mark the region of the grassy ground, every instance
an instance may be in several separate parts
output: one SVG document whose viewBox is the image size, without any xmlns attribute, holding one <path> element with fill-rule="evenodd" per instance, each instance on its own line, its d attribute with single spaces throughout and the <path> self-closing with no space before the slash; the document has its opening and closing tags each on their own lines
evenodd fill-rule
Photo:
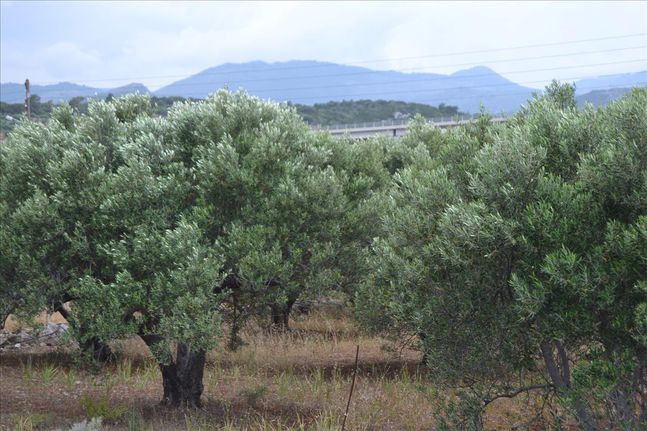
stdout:
<svg viewBox="0 0 647 431">
<path fill-rule="evenodd" d="M 360 346 L 359 368 L 346 430 L 434 430 L 434 406 L 441 395 L 426 376 L 418 352 L 390 348 L 385 340 L 365 336 L 358 332 L 349 316 L 338 315 L 310 315 L 291 322 L 292 330 L 285 334 L 269 334 L 257 328 L 250 329 L 243 335 L 248 344 L 235 352 L 219 350 L 210 353 L 204 379 L 204 408 L 200 410 L 168 410 L 157 406 L 161 396 L 161 376 L 146 347 L 140 340 L 124 340 L 113 345 L 120 355 L 116 363 L 95 372 L 75 367 L 74 352 L 69 348 L 38 347 L 27 350 L 7 350 L 0 353 L 0 429 L 66 429 L 85 418 L 100 416 L 104 418 L 104 430 L 201 430 L 212 429 L 285 430 L 292 429 L 331 430 L 340 428 L 351 382 L 356 344 Z M 532 400 L 521 397 L 515 400 L 504 399 L 494 403 L 488 411 L 487 428 L 493 430 L 509 430 L 524 422 L 531 416 Z M 537 420 L 530 429 L 545 430 L 545 424 Z"/>
</svg>

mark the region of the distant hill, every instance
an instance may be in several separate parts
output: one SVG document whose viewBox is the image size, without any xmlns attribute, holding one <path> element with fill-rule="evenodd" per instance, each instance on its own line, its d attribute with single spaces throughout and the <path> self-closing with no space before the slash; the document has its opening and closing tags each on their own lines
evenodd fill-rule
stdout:
<svg viewBox="0 0 647 431">
<path fill-rule="evenodd" d="M 50 85 L 31 85 L 30 90 L 31 94 L 37 94 L 43 102 L 51 101 L 54 103 L 58 103 L 69 100 L 75 97 L 96 97 L 103 98 L 109 94 L 120 95 L 130 93 L 137 91 L 146 94 L 150 93 L 147 87 L 139 83 L 132 83 L 124 86 L 113 88 L 97 88 L 66 82 Z M 0 101 L 7 103 L 20 103 L 24 101 L 25 93 L 25 89 L 24 84 L 10 83 L 2 83 L 0 86 Z"/>
<path fill-rule="evenodd" d="M 586 103 L 590 103 L 594 106 L 605 106 L 612 101 L 620 98 L 632 90 L 630 88 L 611 88 L 613 89 L 595 90 L 576 96 L 576 102 L 579 107 L 583 107 Z"/>
<path fill-rule="evenodd" d="M 446 104 L 456 106 L 463 112 L 477 112 L 482 102 L 491 113 L 516 111 L 530 96 L 533 90 L 516 84 L 504 78 L 488 68 L 480 66 L 447 75 L 424 73 L 405 73 L 394 71 L 377 71 L 359 67 L 312 61 L 294 61 L 271 63 L 257 61 L 239 64 L 224 64 L 204 71 L 161 88 L 154 93 L 158 96 L 178 96 L 201 98 L 225 86 L 232 90 L 243 88 L 252 94 L 263 98 L 309 105 L 331 101 L 358 100 L 399 100 L 405 102 L 432 105 Z"/>
<path fill-rule="evenodd" d="M 576 82 L 576 95 L 582 95 L 589 92 L 606 88 L 614 88 L 616 89 L 647 86 L 647 71 L 622 74 L 608 75 L 583 79 Z"/>
<path fill-rule="evenodd" d="M 605 106 L 610 102 L 619 98 L 631 90 L 631 87 L 642 87 L 647 86 L 647 71 L 622 74 L 608 75 L 583 79 L 576 82 L 576 101 L 579 106 L 584 106 L 587 102 L 597 106 Z"/>
</svg>

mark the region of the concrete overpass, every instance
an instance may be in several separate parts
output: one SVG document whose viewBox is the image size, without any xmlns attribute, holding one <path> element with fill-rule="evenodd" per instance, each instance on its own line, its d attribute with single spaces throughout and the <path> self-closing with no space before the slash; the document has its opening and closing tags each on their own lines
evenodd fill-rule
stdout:
<svg viewBox="0 0 647 431">
<path fill-rule="evenodd" d="M 378 122 L 341 125 L 334 125 L 323 129 L 329 130 L 332 135 L 340 136 L 345 135 L 355 138 L 363 138 L 375 136 L 382 136 L 401 137 L 407 134 L 410 119 L 403 120 L 390 120 Z M 433 119 L 427 122 L 441 128 L 447 128 L 460 126 L 475 121 L 478 116 L 474 116 Z M 508 117 L 492 117 L 492 123 L 503 123 L 507 121 Z"/>
</svg>

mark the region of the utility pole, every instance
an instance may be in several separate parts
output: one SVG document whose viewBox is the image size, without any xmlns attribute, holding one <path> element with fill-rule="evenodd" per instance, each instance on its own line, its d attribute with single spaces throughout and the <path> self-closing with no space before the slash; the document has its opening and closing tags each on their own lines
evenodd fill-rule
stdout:
<svg viewBox="0 0 647 431">
<path fill-rule="evenodd" d="M 26 79 L 25 84 L 25 110 L 28 118 L 30 118 L 31 111 L 30 106 L 30 86 L 29 79 Z"/>
</svg>

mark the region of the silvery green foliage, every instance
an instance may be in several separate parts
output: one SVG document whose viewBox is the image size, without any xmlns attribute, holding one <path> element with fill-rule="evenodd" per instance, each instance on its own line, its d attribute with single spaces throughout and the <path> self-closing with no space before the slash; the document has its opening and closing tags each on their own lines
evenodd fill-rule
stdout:
<svg viewBox="0 0 647 431">
<path fill-rule="evenodd" d="M 0 163 L 3 167 L 0 177 L 0 204 L 5 211 L 0 229 L 7 237 L 6 244 L 12 248 L 2 256 L 2 267 L 11 269 L 3 274 L 2 288 L 7 290 L 7 295 L 19 292 L 19 312 L 30 314 L 65 298 L 66 293 L 81 275 L 88 270 L 87 263 L 93 257 L 85 237 L 93 222 L 92 208 L 98 204 L 98 186 L 103 180 L 105 172 L 98 156 L 103 155 L 101 146 L 89 144 L 83 147 L 75 133 L 67 129 L 74 127 L 69 121 L 65 124 L 58 121 L 69 114 L 64 106 L 55 111 L 55 117 L 48 125 L 26 122 L 17 127 L 0 148 Z"/>
<path fill-rule="evenodd" d="M 72 300 L 72 331 L 80 341 L 107 340 L 135 335 L 142 336 L 162 365 L 166 401 L 199 405 L 201 370 L 175 395 L 176 379 L 192 373 L 177 370 L 168 346 L 176 343 L 185 363 L 203 367 L 205 353 L 217 340 L 221 312 L 237 315 L 236 326 L 251 312 L 263 311 L 270 305 L 339 284 L 343 274 L 334 267 L 349 240 L 343 218 L 356 194 L 368 199 L 372 183 L 350 183 L 350 176 L 335 164 L 345 157 L 345 149 L 333 146 L 330 136 L 312 133 L 293 110 L 240 93 L 220 92 L 203 101 L 176 104 L 164 119 L 150 117 L 150 100 L 142 95 L 130 95 L 107 102 L 90 102 L 87 115 L 75 116 L 69 107 L 61 106 L 47 125 L 26 122 L 17 128 L 2 148 L 0 185 L 3 248 L 8 248 L 2 262 L 3 295 L 25 314 Z M 375 174 L 384 184 L 388 179 L 381 166 Z M 236 277 L 234 285 L 223 282 L 230 276 Z"/>
<path fill-rule="evenodd" d="M 327 137 L 325 144 L 330 150 L 330 163 L 340 179 L 345 199 L 343 212 L 338 220 L 340 240 L 335 244 L 328 244 L 329 248 L 334 247 L 335 253 L 327 253 L 333 260 L 327 259 L 322 263 L 332 270 L 324 275 L 335 283 L 335 288 L 352 297 L 357 287 L 370 271 L 367 265 L 367 254 L 372 240 L 382 234 L 380 220 L 389 204 L 386 194 L 389 188 L 393 174 L 411 162 L 413 154 L 401 140 L 384 137 L 377 137 L 361 140 Z M 328 285 L 327 281 L 321 281 L 319 285 Z"/>
<path fill-rule="evenodd" d="M 251 313 L 262 312 L 270 305 L 333 285 L 337 281 L 331 266 L 340 237 L 339 220 L 345 210 L 346 200 L 342 180 L 330 164 L 332 154 L 323 137 L 313 134 L 293 111 L 238 93 L 219 92 L 203 103 L 176 105 L 168 115 L 169 133 L 166 138 L 178 148 L 178 154 L 186 167 L 190 168 L 193 176 L 196 203 L 192 216 L 210 241 L 219 245 L 225 258 L 224 270 L 236 280 L 229 302 L 236 319 L 243 319 Z"/>
<path fill-rule="evenodd" d="M 383 221 L 384 236 L 374 242 L 371 260 L 373 269 L 356 297 L 360 318 L 377 330 L 418 335 L 428 366 L 442 383 L 473 387 L 465 405 L 473 406 L 473 394 L 480 394 L 483 406 L 494 397 L 537 382 L 512 378 L 538 362 L 561 364 L 562 376 L 547 375 L 564 406 L 576 416 L 583 429 L 595 429 L 599 415 L 624 429 L 636 429 L 647 414 L 645 402 L 647 353 L 645 330 L 647 255 L 645 231 L 647 184 L 647 90 L 638 89 L 604 110 L 577 110 L 569 100 L 570 89 L 552 85 L 547 96 L 534 99 L 506 127 L 487 134 L 472 131 L 443 133 L 419 124 L 407 139 L 410 148 L 422 148 L 428 155 L 396 175 L 389 195 L 392 205 Z M 455 424 L 463 414 L 480 415 L 482 410 L 454 408 Z M 471 424 L 481 423 L 475 416 Z"/>
<path fill-rule="evenodd" d="M 633 91 L 630 95 L 597 113 L 593 128 L 597 136 L 588 140 L 587 150 L 579 152 L 573 180 L 568 182 L 558 177 L 547 178 L 540 189 L 541 201 L 529 206 L 526 216 L 525 246 L 528 257 L 511 281 L 516 293 L 519 310 L 538 332 L 538 336 L 559 339 L 570 346 L 572 356 L 579 355 L 584 359 L 573 370 L 573 391 L 591 395 L 606 402 L 611 420 L 627 429 L 638 426 L 638 421 L 646 419 L 645 402 L 634 404 L 637 395 L 645 390 L 644 370 L 647 365 L 647 346 L 640 335 L 644 329 L 644 312 L 647 296 L 644 288 L 647 272 L 646 223 L 647 211 L 644 197 L 647 193 L 647 92 L 643 89 Z M 583 343 L 593 346 L 589 351 L 580 351 Z M 585 111 L 582 116 L 590 116 L 591 112 Z M 582 131 L 591 136 L 593 131 Z"/>
<path fill-rule="evenodd" d="M 74 302 L 71 317 L 77 339 L 98 338 L 104 340 L 136 334 L 155 334 L 167 341 L 182 342 L 196 349 L 206 349 L 214 345 L 220 318 L 214 314 L 220 299 L 213 291 L 221 283 L 222 260 L 219 249 L 208 244 L 196 224 L 188 219 L 195 190 L 190 171 L 176 155 L 176 149 L 163 141 L 168 125 L 149 117 L 149 98 L 141 95 L 129 95 L 110 102 L 91 102 L 87 116 L 74 116 L 68 106 L 59 107 L 47 125 L 26 122 L 14 131 L 3 146 L 0 161 L 4 169 L 0 178 L 3 216 L 1 230 L 7 250 L 2 259 L 3 290 L 19 298 L 13 303 L 25 314 L 70 300 Z"/>
</svg>

